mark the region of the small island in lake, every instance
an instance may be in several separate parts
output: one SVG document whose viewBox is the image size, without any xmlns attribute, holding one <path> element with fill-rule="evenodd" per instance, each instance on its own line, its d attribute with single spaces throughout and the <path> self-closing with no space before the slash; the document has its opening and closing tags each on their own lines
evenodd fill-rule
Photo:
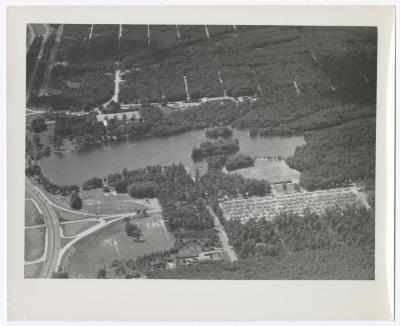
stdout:
<svg viewBox="0 0 400 326">
<path fill-rule="evenodd" d="M 224 140 L 222 139 L 214 142 L 206 141 L 201 143 L 199 147 L 195 147 L 192 152 L 191 156 L 193 160 L 200 160 L 204 158 L 209 156 L 229 154 L 239 151 L 240 147 L 239 146 L 239 139 L 228 140 Z"/>
</svg>

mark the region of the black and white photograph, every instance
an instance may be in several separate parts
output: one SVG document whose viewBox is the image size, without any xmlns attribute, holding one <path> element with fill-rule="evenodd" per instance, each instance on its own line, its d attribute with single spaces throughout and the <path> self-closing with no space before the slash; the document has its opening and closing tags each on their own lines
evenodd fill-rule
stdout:
<svg viewBox="0 0 400 326">
<path fill-rule="evenodd" d="M 235 280 L 375 280 L 375 198 L 377 75 L 377 28 L 373 26 L 322 26 L 139 24 L 63 24 L 52 21 L 47 24 L 33 22 L 26 25 L 26 93 L 19 96 L 26 97 L 24 278 Z"/>
</svg>

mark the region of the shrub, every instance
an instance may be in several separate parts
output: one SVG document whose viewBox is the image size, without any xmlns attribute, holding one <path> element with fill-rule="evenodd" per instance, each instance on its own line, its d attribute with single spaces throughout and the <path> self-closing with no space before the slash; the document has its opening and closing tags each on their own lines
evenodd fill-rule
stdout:
<svg viewBox="0 0 400 326">
<path fill-rule="evenodd" d="M 103 184 L 102 179 L 95 177 L 88 180 L 82 185 L 82 189 L 85 190 L 89 190 L 99 188 L 101 188 Z"/>
<path fill-rule="evenodd" d="M 239 155 L 232 157 L 228 159 L 226 165 L 226 169 L 230 171 L 234 170 L 248 167 L 253 165 L 254 163 L 254 159 L 248 155 L 240 154 Z"/>
<path fill-rule="evenodd" d="M 39 133 L 44 131 L 47 130 L 47 125 L 46 127 L 45 120 L 42 118 L 36 118 L 31 122 L 31 126 L 32 130 L 36 133 Z"/>
<path fill-rule="evenodd" d="M 142 182 L 139 182 L 132 184 L 129 190 L 129 195 L 134 198 L 154 198 L 155 196 L 155 186 L 154 182 L 146 181 Z"/>
<path fill-rule="evenodd" d="M 82 201 L 77 192 L 73 192 L 71 195 L 70 200 L 70 207 L 75 210 L 80 210 L 82 207 Z"/>
</svg>

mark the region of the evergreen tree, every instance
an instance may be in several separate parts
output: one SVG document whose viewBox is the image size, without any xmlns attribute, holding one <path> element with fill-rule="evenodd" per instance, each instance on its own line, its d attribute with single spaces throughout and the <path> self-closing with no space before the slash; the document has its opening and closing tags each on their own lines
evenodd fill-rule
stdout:
<svg viewBox="0 0 400 326">
<path fill-rule="evenodd" d="M 82 207 L 82 201 L 77 192 L 72 192 L 70 199 L 70 207 L 75 210 L 80 210 Z"/>
</svg>

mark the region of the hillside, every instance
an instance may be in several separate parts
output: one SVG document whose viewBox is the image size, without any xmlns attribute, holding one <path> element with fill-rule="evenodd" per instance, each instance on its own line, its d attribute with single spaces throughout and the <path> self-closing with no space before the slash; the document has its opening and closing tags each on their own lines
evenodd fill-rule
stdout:
<svg viewBox="0 0 400 326">
<path fill-rule="evenodd" d="M 106 85 L 93 85 L 92 77 L 97 76 L 97 81 L 106 79 L 107 74 L 114 71 L 118 62 L 125 81 L 121 89 L 121 101 L 125 103 L 133 101 L 144 102 L 161 102 L 164 95 L 168 101 L 186 100 L 183 76 L 187 77 L 190 99 L 195 100 L 205 97 L 223 96 L 225 91 L 228 96 L 251 96 L 256 94 L 265 98 L 266 104 L 286 102 L 292 106 L 323 97 L 327 100 L 333 98 L 348 102 L 374 102 L 376 71 L 376 30 L 372 28 L 349 28 L 323 27 L 319 28 L 272 26 L 237 26 L 236 30 L 231 26 L 208 26 L 209 39 L 204 26 L 146 25 L 122 25 L 119 39 L 120 25 L 80 25 L 64 25 L 64 32 L 59 46 L 52 75 L 50 93 L 65 92 L 65 82 L 72 80 L 82 83 L 80 91 L 87 91 L 94 95 L 104 89 Z M 54 36 L 47 40 L 43 63 L 54 41 Z M 32 46 L 28 58 L 32 57 L 38 50 L 38 46 Z"/>
</svg>

